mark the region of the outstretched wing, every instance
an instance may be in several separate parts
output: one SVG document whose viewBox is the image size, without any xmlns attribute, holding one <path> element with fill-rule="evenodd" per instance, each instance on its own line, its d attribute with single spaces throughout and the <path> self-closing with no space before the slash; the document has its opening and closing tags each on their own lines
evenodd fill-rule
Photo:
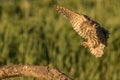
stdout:
<svg viewBox="0 0 120 80">
<path fill-rule="evenodd" d="M 88 20 L 89 19 L 84 17 L 87 17 L 81 14 L 76 13 L 63 7 L 59 6 L 55 6 L 56 11 L 58 11 L 58 12 L 63 14 L 67 19 L 69 19 L 72 24 L 72 26 L 77 33 L 83 38 L 84 38 L 88 37 L 83 33 L 86 28 L 83 28 L 81 27 L 83 23 L 84 22 Z"/>
<path fill-rule="evenodd" d="M 103 50 L 106 45 L 107 45 L 108 31 L 103 28 L 95 21 L 90 18 L 86 15 L 76 13 L 63 7 L 59 6 L 55 6 L 56 11 L 58 11 L 58 12 L 63 14 L 67 19 L 69 19 L 72 24 L 73 27 L 76 32 L 83 38 L 88 39 L 88 46 L 92 54 L 93 54 L 97 57 L 99 57 L 103 54 Z"/>
</svg>

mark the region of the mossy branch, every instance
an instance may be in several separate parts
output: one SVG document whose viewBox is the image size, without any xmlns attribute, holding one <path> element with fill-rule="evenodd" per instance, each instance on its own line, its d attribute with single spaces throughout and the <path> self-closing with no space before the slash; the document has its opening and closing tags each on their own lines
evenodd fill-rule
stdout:
<svg viewBox="0 0 120 80">
<path fill-rule="evenodd" d="M 54 68 L 45 66 L 39 66 L 25 65 L 14 65 L 6 66 L 8 65 L 4 66 L 1 66 L 0 69 L 0 79 L 8 78 L 13 77 L 19 77 L 17 76 L 21 77 L 24 76 L 25 78 L 25 76 L 29 77 L 33 77 L 44 80 L 73 80 L 71 79 L 64 74 L 60 72 Z"/>
</svg>

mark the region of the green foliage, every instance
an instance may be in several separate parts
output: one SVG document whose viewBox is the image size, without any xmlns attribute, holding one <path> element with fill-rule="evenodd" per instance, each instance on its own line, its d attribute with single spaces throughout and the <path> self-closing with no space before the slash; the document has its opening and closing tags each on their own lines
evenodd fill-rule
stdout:
<svg viewBox="0 0 120 80">
<path fill-rule="evenodd" d="M 120 11 L 119 6 L 120 0 L 108 0 L 110 1 L 104 0 L 58 0 L 60 1 L 52 0 L 8 0 L 10 1 L 5 0 L 1 0 L 0 3 L 0 65 L 21 64 L 45 65 L 48 66 L 48 65 L 56 67 L 58 69 L 71 77 L 76 80 L 120 80 L 120 49 L 119 51 L 120 43 L 120 31 L 119 27 L 120 23 L 120 16 L 119 18 Z M 110 31 L 110 35 L 108 43 L 108 47 L 105 50 L 105 54 L 100 58 L 96 58 L 90 54 L 89 50 L 84 48 L 79 45 L 82 40 L 72 28 L 70 22 L 63 17 L 63 16 L 58 14 L 53 8 L 53 5 L 56 4 L 56 3 L 66 7 L 80 13 L 86 14 L 90 16 L 94 19 L 96 20 L 103 26 Z M 26 78 L 20 78 L 19 79 L 20 80 L 26 80 Z M 27 79 L 31 80 L 35 80 L 31 78 L 32 79 L 27 78 Z M 5 79 L 8 80 L 14 80 L 12 79 Z M 18 78 L 13 78 L 15 79 L 19 80 L 18 79 Z"/>
</svg>

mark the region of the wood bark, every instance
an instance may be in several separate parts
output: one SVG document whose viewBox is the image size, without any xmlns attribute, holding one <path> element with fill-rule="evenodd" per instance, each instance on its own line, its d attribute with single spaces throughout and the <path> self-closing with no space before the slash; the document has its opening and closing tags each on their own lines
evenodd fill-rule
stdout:
<svg viewBox="0 0 120 80">
<path fill-rule="evenodd" d="M 8 78 L 13 77 L 19 77 L 17 76 L 22 77 L 22 76 L 27 77 L 33 77 L 43 80 L 72 80 L 72 79 L 68 77 L 64 74 L 60 72 L 54 68 L 45 66 L 39 66 L 25 65 L 9 65 L 11 66 L 5 65 L 7 66 L 1 66 L 0 69 L 0 79 Z"/>
</svg>

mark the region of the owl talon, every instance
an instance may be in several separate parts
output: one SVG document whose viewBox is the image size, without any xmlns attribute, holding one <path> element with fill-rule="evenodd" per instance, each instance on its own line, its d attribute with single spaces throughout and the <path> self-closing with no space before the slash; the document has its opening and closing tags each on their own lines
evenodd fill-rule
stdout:
<svg viewBox="0 0 120 80">
<path fill-rule="evenodd" d="M 87 46 L 88 48 L 88 46 L 87 42 L 82 42 L 80 45 L 86 48 Z"/>
</svg>

